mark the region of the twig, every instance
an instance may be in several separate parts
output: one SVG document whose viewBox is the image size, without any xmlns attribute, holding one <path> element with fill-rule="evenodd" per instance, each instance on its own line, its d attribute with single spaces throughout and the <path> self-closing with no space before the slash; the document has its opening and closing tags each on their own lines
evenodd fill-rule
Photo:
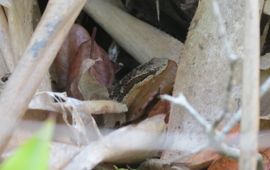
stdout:
<svg viewBox="0 0 270 170">
<path fill-rule="evenodd" d="M 259 63 L 260 49 L 259 42 L 260 38 L 259 21 L 259 1 L 249 0 L 245 3 L 245 28 L 245 38 L 244 42 L 245 54 L 243 65 L 243 76 L 242 109 L 241 127 L 240 144 L 240 149 L 241 153 L 239 167 L 240 170 L 255 170 L 257 167 L 257 156 L 258 141 L 257 141 L 259 125 Z"/>
<path fill-rule="evenodd" d="M 215 0 L 213 2 L 213 11 L 217 19 L 218 23 L 218 28 L 219 36 L 222 38 L 225 45 L 225 54 L 229 60 L 230 69 L 229 78 L 228 83 L 227 81 L 226 95 L 224 103 L 224 108 L 223 112 L 218 120 L 216 121 L 215 126 L 218 126 L 220 122 L 224 119 L 225 115 L 228 113 L 229 109 L 230 96 L 232 92 L 233 82 L 233 78 L 234 78 L 233 74 L 235 71 L 237 62 L 240 58 L 234 51 L 232 47 L 233 47 L 230 40 L 229 41 L 227 30 L 225 26 L 225 22 L 220 10 L 220 8 L 218 2 Z"/>
<path fill-rule="evenodd" d="M 187 100 L 185 96 L 181 93 L 178 97 L 174 97 L 167 95 L 162 95 L 161 98 L 167 100 L 168 100 L 173 103 L 180 105 L 186 108 L 189 112 L 201 125 L 205 127 L 206 133 L 208 135 L 209 141 L 209 145 L 214 147 L 216 149 L 224 154 L 234 156 L 234 158 L 237 154 L 237 153 L 234 148 L 232 148 L 221 142 L 223 141 L 225 135 L 215 129 L 216 127 L 211 125 L 202 117 L 199 112 L 195 110 Z"/>
<path fill-rule="evenodd" d="M 167 100 L 176 104 L 178 104 L 186 108 L 193 117 L 202 125 L 203 125 L 207 132 L 208 131 L 213 127 L 198 113 L 198 111 L 194 109 L 192 105 L 188 102 L 185 96 L 181 93 L 176 97 L 174 97 L 167 95 L 163 95 L 162 94 L 161 99 L 163 99 Z"/>
<path fill-rule="evenodd" d="M 221 153 L 235 158 L 239 158 L 240 156 L 240 150 L 236 148 L 231 147 L 224 143 L 223 141 L 225 137 L 225 133 L 232 127 L 236 124 L 240 117 L 241 113 L 239 110 L 234 116 L 223 129 L 221 132 L 215 129 L 215 126 L 211 126 L 191 105 L 186 99 L 186 97 L 182 94 L 181 93 L 178 97 L 174 97 L 167 95 L 162 95 L 161 98 L 167 100 L 168 100 L 173 103 L 180 105 L 186 108 L 189 112 L 199 123 L 205 127 L 206 132 L 208 136 L 209 143 L 208 145 L 212 147 Z M 256 159 L 261 162 L 262 158 L 260 154 L 255 154 Z"/>
<path fill-rule="evenodd" d="M 244 76 L 244 80 L 243 101 L 243 105 L 245 114 L 249 114 L 245 112 L 250 112 L 254 116 L 242 115 L 242 123 L 241 127 L 242 131 L 242 136 L 244 136 L 241 141 L 242 145 L 242 150 L 246 150 L 245 153 L 240 152 L 242 155 L 240 159 L 240 166 L 243 170 L 248 168 L 251 169 L 255 169 L 257 159 L 256 155 L 257 143 L 256 137 L 258 129 L 258 112 L 259 114 L 258 103 L 258 64 L 259 48 L 257 48 L 259 43 L 258 40 L 259 39 L 258 34 L 259 33 L 258 26 L 259 15 L 257 14 L 258 4 L 254 4 L 250 1 L 250 6 L 252 6 L 250 10 L 255 10 L 251 12 L 255 19 L 250 20 L 253 23 L 248 23 L 246 27 L 247 30 L 251 28 L 248 27 L 257 27 L 250 31 L 246 31 L 246 37 L 253 37 L 245 41 L 247 50 L 246 56 L 248 57 L 250 55 L 251 57 L 245 59 Z M 228 40 L 226 31 L 220 11 L 219 7 L 216 1 L 213 1 L 214 12 L 217 17 L 219 22 L 220 32 L 225 41 L 225 48 L 228 54 L 230 60 L 231 70 L 227 92 L 229 94 L 231 90 L 232 74 L 234 70 L 236 62 L 238 58 L 232 49 L 232 47 Z M 241 115 L 239 110 L 233 117 L 225 126 L 222 130 L 221 136 L 229 131 L 238 121 Z M 256 46 L 255 50 L 251 51 L 253 44 L 249 42 L 256 42 Z M 229 96 L 227 94 L 226 103 L 226 108 L 228 108 Z M 252 71 L 252 76 L 254 79 L 250 84 L 250 77 Z M 251 133 L 247 135 L 245 133 L 248 129 Z M 249 137 L 251 138 L 250 142 L 245 142 Z M 266 86 L 263 86 L 263 93 L 265 92 Z M 249 128 L 248 125 L 253 122 L 253 123 Z M 225 109 L 224 114 L 229 110 Z M 250 89 L 252 93 L 249 97 Z M 248 148 L 253 145 L 251 150 Z M 249 16 L 245 19 L 250 18 Z M 253 154 L 253 156 L 248 156 Z M 249 14 L 249 10 L 245 10 L 248 11 Z M 246 163 L 250 163 L 247 165 Z"/>
<path fill-rule="evenodd" d="M 34 33 L 28 46 L 21 59 L 5 87 L 0 98 L 0 115 L 1 117 L 0 124 L 4 123 L 8 126 L 2 126 L 0 130 L 0 147 L 2 150 L 7 141 L 8 137 L 16 125 L 18 118 L 19 120 L 26 110 L 29 102 L 39 86 L 42 80 L 60 47 L 73 23 L 75 19 L 81 10 L 86 0 L 58 0 L 56 1 L 50 1 L 40 22 Z"/>
<path fill-rule="evenodd" d="M 241 110 L 239 110 L 234 114 L 233 115 L 233 116 L 225 125 L 222 129 L 221 134 L 226 134 L 238 123 L 241 118 Z"/>
</svg>

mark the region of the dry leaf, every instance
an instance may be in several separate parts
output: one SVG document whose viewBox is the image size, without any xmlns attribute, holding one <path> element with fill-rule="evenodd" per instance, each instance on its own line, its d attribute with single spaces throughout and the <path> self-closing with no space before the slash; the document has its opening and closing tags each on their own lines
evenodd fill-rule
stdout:
<svg viewBox="0 0 270 170">
<path fill-rule="evenodd" d="M 69 69 L 68 84 L 68 88 L 67 90 L 70 95 L 77 98 L 83 99 L 86 95 L 87 99 L 98 98 L 103 95 L 106 91 L 104 93 L 105 87 L 110 88 L 114 79 L 115 70 L 113 63 L 109 59 L 107 53 L 92 40 L 88 40 L 87 42 L 83 43 L 80 47 L 78 52 L 76 56 L 72 61 Z M 94 65 L 90 69 L 84 73 L 82 71 L 82 64 L 86 59 L 91 59 L 96 61 Z M 97 86 L 97 82 L 101 88 L 101 95 L 96 95 L 92 96 L 87 92 L 95 91 Z M 78 86 L 83 73 L 84 75 L 83 79 L 87 78 L 84 76 L 89 76 L 88 81 L 81 81 L 80 85 L 82 90 L 80 91 Z M 87 94 L 82 95 L 82 92 L 86 92 Z M 87 90 L 82 89 L 88 89 Z"/>
<path fill-rule="evenodd" d="M 53 82 L 54 80 L 56 84 L 56 89 L 60 91 L 65 91 L 66 89 L 68 77 L 68 72 L 72 59 L 75 57 L 80 45 L 90 39 L 90 36 L 88 32 L 81 26 L 77 24 L 74 24 L 71 29 L 63 44 L 62 44 L 61 48 L 58 53 L 51 68 Z"/>
<path fill-rule="evenodd" d="M 270 120 L 268 119 L 260 118 L 260 124 L 259 143 L 259 150 L 263 157 L 264 169 L 267 170 L 270 168 L 270 158 L 269 160 L 270 154 L 270 149 L 266 147 L 269 147 L 269 132 L 264 133 L 265 130 L 269 130 L 270 129 L 269 122 Z M 207 169 L 210 170 L 220 170 L 229 169 L 236 170 L 238 169 L 238 165 L 237 161 L 231 158 L 226 157 L 222 157 L 211 164 L 211 166 Z M 238 143 L 239 138 L 240 124 L 237 124 L 230 132 L 231 135 L 228 135 L 227 140 L 235 145 L 236 144 Z"/>
<path fill-rule="evenodd" d="M 208 170 L 238 170 L 238 161 L 234 159 L 226 157 L 223 157 L 215 161 L 209 166 Z M 269 160 L 270 154 L 270 149 L 266 149 L 260 152 L 263 158 L 263 160 L 264 170 L 269 170 L 270 166 L 270 158 Z"/>
<path fill-rule="evenodd" d="M 79 90 L 83 97 L 83 99 L 87 100 L 102 99 L 107 99 L 109 98 L 109 94 L 107 89 L 106 87 L 101 85 L 95 78 L 95 77 L 90 75 L 88 74 L 90 73 L 87 72 L 83 73 L 79 81 L 78 86 Z"/>
<path fill-rule="evenodd" d="M 208 170 L 238 170 L 238 165 L 237 161 L 231 158 L 225 157 L 223 157 L 215 161 L 209 166 Z"/>
<path fill-rule="evenodd" d="M 147 113 L 149 117 L 154 116 L 160 114 L 165 114 L 166 116 L 166 122 L 167 124 L 170 110 L 170 102 L 163 100 L 161 100 L 157 102 L 153 107 L 153 109 L 152 107 L 148 113 Z"/>
<path fill-rule="evenodd" d="M 110 87 L 114 78 L 114 69 L 112 64 L 108 58 L 106 52 L 102 49 L 94 42 L 93 50 L 91 46 L 93 41 L 88 33 L 82 26 L 75 24 L 70 32 L 57 56 L 51 69 L 53 73 L 55 81 L 59 91 L 67 90 L 68 94 L 79 99 L 93 99 L 87 94 L 83 95 L 78 88 L 80 79 L 84 73 L 82 64 L 84 63 L 86 59 L 96 59 L 101 61 L 97 61 L 93 68 L 90 69 L 89 74 L 85 74 L 84 78 L 81 82 L 81 90 L 86 93 L 92 90 L 94 90 L 97 88 L 91 88 L 92 84 L 97 84 L 95 80 L 96 78 L 99 86 L 102 85 L 106 87 Z M 91 89 L 87 89 L 88 87 L 88 83 Z M 94 81 L 89 81 L 89 79 L 92 80 Z M 83 80 L 87 79 L 87 81 Z M 106 90 L 105 88 L 102 89 Z M 90 76 L 90 78 L 87 77 Z"/>
<path fill-rule="evenodd" d="M 69 140 L 65 139 L 71 136 L 67 131 L 66 125 L 65 127 L 57 125 L 56 127 L 56 131 L 62 128 L 66 131 L 58 131 L 59 136 L 53 138 L 58 141 L 58 142 L 52 142 L 51 146 L 50 159 L 49 166 L 50 164 L 50 169 L 63 169 L 66 164 L 70 163 L 74 165 L 78 163 L 80 164 L 74 169 L 80 169 L 81 166 L 85 166 L 89 169 L 93 168 L 97 164 L 102 161 L 111 162 L 125 163 L 130 162 L 136 162 L 147 158 L 155 155 L 164 142 L 163 133 L 165 129 L 164 115 L 159 115 L 148 119 L 136 125 L 132 125 L 118 129 L 97 141 L 91 143 L 85 147 L 79 147 L 71 144 Z M 8 152 L 22 143 L 22 141 L 31 136 L 31 133 L 34 133 L 33 129 L 38 129 L 37 126 L 41 126 L 41 123 L 35 124 L 29 123 L 33 126 L 29 126 L 30 131 L 23 131 L 28 128 L 26 127 L 18 129 L 20 131 L 14 135 L 11 146 L 6 151 L 4 155 L 8 155 Z M 76 162 L 77 157 L 81 158 L 87 161 Z M 25 125 L 30 125 L 27 121 Z M 71 161 L 70 161 L 75 155 L 76 157 Z M 85 152 L 90 153 L 85 155 L 84 154 Z"/>
<path fill-rule="evenodd" d="M 200 152 L 195 154 L 195 155 L 190 156 L 182 160 L 180 163 L 182 163 L 188 166 L 190 169 L 195 170 L 199 170 L 205 168 L 207 168 L 213 161 L 218 159 L 220 156 L 217 152 L 209 150 L 204 150 Z"/>
<path fill-rule="evenodd" d="M 263 157 L 263 161 L 264 167 L 265 170 L 269 170 L 270 168 L 270 149 L 268 149 L 270 148 L 266 149 L 260 152 Z"/>
<path fill-rule="evenodd" d="M 152 156 L 156 155 L 157 149 L 162 145 L 164 138 L 160 137 L 162 133 L 165 129 L 164 117 L 163 115 L 159 115 L 154 117 L 147 119 L 137 125 L 132 125 L 125 127 L 119 129 L 102 138 L 101 140 L 94 142 L 85 147 L 70 163 L 65 169 L 68 170 L 79 169 L 77 170 L 87 169 L 91 169 L 101 162 L 109 162 L 128 163 L 140 161 Z"/>
</svg>

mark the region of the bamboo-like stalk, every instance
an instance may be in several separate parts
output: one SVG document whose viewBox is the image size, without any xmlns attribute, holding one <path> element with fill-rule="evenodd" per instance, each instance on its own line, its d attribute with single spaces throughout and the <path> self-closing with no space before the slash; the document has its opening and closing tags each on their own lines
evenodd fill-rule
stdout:
<svg viewBox="0 0 270 170">
<path fill-rule="evenodd" d="M 36 27 L 37 23 L 40 19 L 40 12 L 38 6 L 37 1 L 33 0 L 23 1 L 25 0 L 17 0 L 15 1 L 9 1 L 9 5 L 0 8 L 0 64 L 1 62 L 0 76 L 6 75 L 8 73 L 12 73 L 21 56 L 30 40 L 33 33 L 34 28 Z M 46 90 L 51 91 L 51 86 L 48 72 L 40 86 L 39 90 L 42 91 Z"/>
<path fill-rule="evenodd" d="M 5 13 L 2 7 L 0 7 L 0 50 L 1 64 L 0 75 L 3 74 L 10 72 L 14 69 L 15 65 L 15 59 L 13 53 L 10 39 L 9 34 L 7 18 L 6 19 Z"/>
<path fill-rule="evenodd" d="M 1 43 L 1 46 L 5 47 L 4 50 L 8 52 L 2 57 L 5 63 L 8 63 L 11 69 L 7 72 L 12 73 L 16 65 L 21 57 L 27 46 L 33 33 L 35 27 L 36 27 L 37 23 L 40 19 L 40 13 L 37 1 L 35 0 L 18 0 L 14 1 L 10 1 L 10 4 L 6 7 L 5 7 L 3 12 L 5 12 L 7 21 L 7 27 L 6 35 L 1 36 L 5 41 L 5 43 Z M 50 81 L 49 74 L 48 72 L 40 86 L 39 90 L 42 91 L 46 90 L 51 92 L 51 86 Z"/>
<path fill-rule="evenodd" d="M 239 168 L 241 170 L 256 170 L 257 166 L 257 151 L 258 143 L 257 139 L 258 135 L 259 115 L 259 53 L 260 50 L 259 45 L 259 1 L 249 0 L 246 1 L 245 24 L 245 36 L 244 45 L 245 51 L 243 66 L 243 83 L 242 106 L 241 130 L 240 145 L 240 152 L 241 152 Z"/>
<path fill-rule="evenodd" d="M 77 16 L 85 4 L 86 0 L 50 0 L 41 20 L 36 29 L 27 48 L 4 89 L 0 98 L 0 122 L 1 126 L 0 131 L 0 148 L 3 149 L 10 134 L 16 125 L 17 121 L 25 112 L 32 97 L 36 91 L 49 68 L 60 47 Z"/>
<path fill-rule="evenodd" d="M 10 6 L 4 9 L 8 20 L 8 24 L 12 46 L 13 47 L 14 57 L 16 59 L 14 64 L 18 64 L 17 63 L 25 50 L 26 47 L 29 42 L 34 29 L 35 24 L 34 19 L 40 17 L 34 12 L 38 10 L 35 9 L 38 8 L 36 0 L 18 0 L 14 1 L 10 1 Z"/>
<path fill-rule="evenodd" d="M 155 57 L 160 58 L 167 58 L 172 59 L 178 62 L 180 56 L 181 56 L 183 45 L 182 43 L 169 35 L 161 31 L 146 23 L 139 20 L 127 13 L 117 5 L 119 0 L 88 0 L 85 7 L 86 12 L 102 26 L 117 42 L 121 46 L 128 52 L 136 59 L 140 62 L 144 63 Z"/>
</svg>

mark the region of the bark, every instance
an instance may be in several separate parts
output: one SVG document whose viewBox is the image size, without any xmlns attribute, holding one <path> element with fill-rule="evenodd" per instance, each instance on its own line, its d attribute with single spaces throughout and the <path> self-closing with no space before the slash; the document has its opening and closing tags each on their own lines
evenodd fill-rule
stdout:
<svg viewBox="0 0 270 170">
<path fill-rule="evenodd" d="M 226 100 L 228 97 L 228 93 L 227 89 L 230 76 L 233 75 L 233 85 L 232 94 L 230 94 L 229 107 L 228 111 L 233 112 L 239 108 L 239 103 L 241 96 L 241 62 L 235 66 L 235 71 L 231 73 L 231 63 L 228 57 L 228 53 L 224 45 L 224 36 L 221 36 L 219 32 L 220 27 L 217 21 L 217 18 L 213 12 L 213 0 L 208 1 L 200 1 L 196 12 L 191 24 L 184 48 L 184 54 L 181 58 L 179 63 L 173 95 L 177 95 L 182 91 L 192 105 L 197 109 L 202 116 L 211 123 L 214 123 L 222 114 L 226 107 Z M 176 140 L 175 145 L 179 146 L 180 154 L 168 152 L 164 153 L 163 159 L 173 159 L 176 155 L 181 156 L 195 152 L 207 144 L 207 137 L 205 131 L 199 123 L 184 109 L 178 106 L 173 106 L 171 112 L 169 120 L 169 132 L 175 132 L 178 134 L 176 138 L 182 140 Z M 242 56 L 243 48 L 243 36 L 242 32 L 243 26 L 243 21 L 242 17 L 243 11 L 243 2 L 236 0 L 228 1 L 222 0 L 218 2 L 228 35 L 225 35 L 230 41 L 232 49 L 237 55 Z M 230 114 L 226 116 L 231 117 Z"/>
</svg>

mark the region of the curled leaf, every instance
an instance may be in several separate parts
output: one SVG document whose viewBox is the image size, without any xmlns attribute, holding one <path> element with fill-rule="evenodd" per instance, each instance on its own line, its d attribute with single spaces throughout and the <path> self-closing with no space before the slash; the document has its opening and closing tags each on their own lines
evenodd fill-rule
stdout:
<svg viewBox="0 0 270 170">
<path fill-rule="evenodd" d="M 80 99 L 102 98 L 103 94 L 107 92 L 106 88 L 111 88 L 114 78 L 115 71 L 114 64 L 110 60 L 106 52 L 93 41 L 89 39 L 87 42 L 83 43 L 80 47 L 78 52 L 75 58 L 70 62 L 72 63 L 69 69 L 68 86 L 68 90 L 67 90 L 70 95 Z M 94 65 L 84 72 L 82 70 L 82 63 L 87 59 L 91 59 L 96 61 Z M 87 92 L 91 91 L 95 91 L 97 87 L 101 87 L 100 88 L 102 94 L 100 96 L 96 94 L 92 96 Z M 82 91 L 80 91 L 78 86 L 81 86 Z M 89 94 L 81 94 L 85 92 Z M 80 81 L 82 77 L 84 80 Z M 85 89 L 89 89 L 86 92 Z M 88 96 L 85 98 L 83 97 Z M 107 96 L 109 95 L 104 95 Z"/>
<path fill-rule="evenodd" d="M 83 27 L 77 24 L 74 24 L 71 29 L 56 57 L 52 65 L 51 70 L 52 78 L 55 83 L 56 89 L 61 91 L 65 91 L 67 84 L 68 77 L 70 64 L 73 59 L 76 55 L 81 44 L 90 39 L 90 35 L 89 34 Z"/>
</svg>

